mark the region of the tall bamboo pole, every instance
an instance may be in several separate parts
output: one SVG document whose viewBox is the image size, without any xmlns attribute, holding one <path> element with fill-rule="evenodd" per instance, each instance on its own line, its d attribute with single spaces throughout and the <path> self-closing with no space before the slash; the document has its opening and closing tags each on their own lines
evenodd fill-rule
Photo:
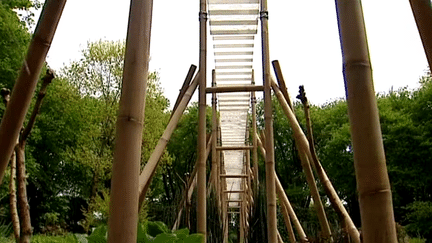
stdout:
<svg viewBox="0 0 432 243">
<path fill-rule="evenodd" d="M 206 117 L 206 95 L 205 88 L 206 90 L 207 60 L 207 7 L 206 0 L 200 0 L 200 10 L 199 14 L 200 28 L 199 32 L 200 34 L 199 44 L 200 42 L 199 67 L 200 72 L 199 93 L 198 101 L 199 105 L 198 136 L 198 143 L 197 150 L 198 148 L 197 173 L 197 185 L 198 189 L 197 198 L 197 232 L 203 234 L 205 239 L 204 243 L 206 242 L 206 231 L 207 227 L 206 220 L 206 160 L 205 155 Z"/>
<path fill-rule="evenodd" d="M 137 236 L 137 232 L 139 192 L 139 175 L 141 154 L 142 136 L 144 117 L 144 111 L 148 72 L 151 28 L 152 8 L 153 0 L 131 0 L 126 46 L 122 90 L 120 101 L 120 105 L 116 128 L 116 145 L 114 151 L 114 156 L 111 187 L 111 192 L 108 242 L 136 242 Z"/>
<path fill-rule="evenodd" d="M 302 243 L 307 242 L 308 242 L 307 236 L 306 235 L 294 211 L 287 197 L 278 177 L 275 172 L 275 178 L 276 190 L 279 198 L 284 205 L 288 211 L 289 215 L 293 221 L 293 223 L 296 229 Z M 266 155 L 266 151 L 263 146 L 263 144 L 259 138 L 258 139 L 258 146 L 264 158 Z"/>
<path fill-rule="evenodd" d="M 217 130 L 217 100 L 216 95 L 214 92 L 212 95 L 212 152 L 212 172 L 214 176 L 212 183 L 213 183 L 216 193 L 217 196 L 218 194 L 218 188 L 219 174 L 217 162 L 217 153 L 216 149 L 217 143 L 217 134 L 216 136 Z M 212 87 L 216 87 L 216 74 L 214 68 L 212 71 Z M 219 202 L 218 198 L 220 197 L 216 197 Z"/>
<path fill-rule="evenodd" d="M 59 21 L 66 2 L 66 0 L 47 0 L 45 4 L 37 25 L 24 62 L 19 76 L 13 88 L 10 100 L 0 124 L 0 185 L 1 183 L 8 163 L 17 141 L 21 129 L 34 92 L 36 87 L 40 72 L 51 44 L 53 38 Z"/>
<path fill-rule="evenodd" d="M 256 197 L 258 193 L 259 179 L 258 175 L 259 171 L 258 167 L 258 163 L 257 142 L 257 128 L 256 107 L 256 102 L 257 104 L 256 95 L 254 91 L 251 94 L 252 117 L 252 128 L 253 132 L 252 136 L 252 146 L 253 144 L 252 157 L 253 165 L 254 171 L 253 169 L 254 177 L 254 196 Z M 254 70 L 252 70 L 252 85 L 255 85 Z"/>
<path fill-rule="evenodd" d="M 144 168 L 139 177 L 139 206 L 143 203 L 148 189 L 150 185 L 151 179 L 155 172 L 160 159 L 166 147 L 168 142 L 178 123 L 191 98 L 197 87 L 199 80 L 199 71 L 187 90 L 184 94 L 177 108 L 174 112 L 164 132 L 158 142 L 156 146 Z"/>
<path fill-rule="evenodd" d="M 417 26 L 423 45 L 425 51 L 429 66 L 429 68 L 432 68 L 432 30 L 431 26 L 432 20 L 432 8 L 430 0 L 409 0 Z"/>
<path fill-rule="evenodd" d="M 336 0 L 336 6 L 343 59 L 343 69 L 350 122 L 354 156 L 354 162 L 359 196 L 363 242 L 397 242 L 396 231 L 393 212 L 392 195 L 387 171 L 384 151 L 375 93 L 373 88 L 372 71 L 371 67 L 361 3 L 359 0 Z"/>
<path fill-rule="evenodd" d="M 301 162 L 311 193 L 312 197 L 314 201 L 314 207 L 315 207 L 322 231 L 323 238 L 331 240 L 331 232 L 330 228 L 324 209 L 322 202 L 320 198 L 318 189 L 316 185 L 311 166 L 311 162 L 312 158 L 310 154 L 309 145 L 306 138 L 297 121 L 293 112 L 284 97 L 281 91 L 274 81 L 272 81 L 272 87 L 283 109 L 285 114 L 290 122 L 293 132 L 296 146 L 298 150 Z"/>
<path fill-rule="evenodd" d="M 300 86 L 300 94 L 299 96 L 303 104 L 304 111 L 306 120 L 307 136 L 308 141 L 313 164 L 318 176 L 329 199 L 334 209 L 339 216 L 344 222 L 347 228 L 352 240 L 356 243 L 360 243 L 360 235 L 352 220 L 341 201 L 327 175 L 319 160 L 315 150 L 311 118 L 310 117 L 310 109 L 308 100 L 303 86 Z"/>
<path fill-rule="evenodd" d="M 270 74 L 270 63 L 269 44 L 268 21 L 268 13 L 267 0 L 261 0 L 261 10 L 260 15 L 261 23 L 262 45 L 262 62 L 263 72 L 264 94 L 265 132 L 266 138 L 266 146 L 265 146 L 267 153 L 265 161 L 266 167 L 266 183 L 267 205 L 267 221 L 268 241 L 273 243 L 277 241 L 277 212 L 275 182 L 275 167 L 274 152 L 272 108 Z"/>
<path fill-rule="evenodd" d="M 197 168 L 195 165 L 194 168 L 188 181 L 185 190 L 186 191 L 184 195 L 179 204 L 178 215 L 172 229 L 173 231 L 177 230 L 180 223 L 180 220 L 183 208 L 184 207 L 186 202 L 191 199 L 192 193 L 196 185 L 196 180 Z M 207 143 L 206 148 L 206 157 L 208 157 L 209 153 L 210 153 L 213 141 L 212 136 L 214 135 L 212 135 Z"/>
</svg>

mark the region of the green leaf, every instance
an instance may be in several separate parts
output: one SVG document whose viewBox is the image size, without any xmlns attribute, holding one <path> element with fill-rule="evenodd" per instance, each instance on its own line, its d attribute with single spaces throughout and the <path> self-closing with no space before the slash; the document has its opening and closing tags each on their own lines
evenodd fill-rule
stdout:
<svg viewBox="0 0 432 243">
<path fill-rule="evenodd" d="M 191 234 L 193 235 L 189 235 L 184 241 L 186 243 L 200 243 L 204 242 L 204 235 L 200 234 Z"/>
<path fill-rule="evenodd" d="M 162 222 L 159 221 L 155 222 L 149 221 L 147 225 L 147 233 L 151 236 L 155 237 L 160 234 L 164 233 L 168 233 L 170 232 L 166 225 Z"/>
</svg>

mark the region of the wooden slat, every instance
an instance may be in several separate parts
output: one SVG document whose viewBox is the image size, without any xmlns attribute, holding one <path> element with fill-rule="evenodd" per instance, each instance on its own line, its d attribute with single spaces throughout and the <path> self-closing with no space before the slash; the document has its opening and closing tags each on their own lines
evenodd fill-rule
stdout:
<svg viewBox="0 0 432 243">
<path fill-rule="evenodd" d="M 218 63 L 225 63 L 229 62 L 227 63 L 236 62 L 253 62 L 253 59 L 251 58 L 236 58 L 234 59 L 215 59 L 215 62 Z"/>
<path fill-rule="evenodd" d="M 235 35 L 231 36 L 213 36 L 213 40 L 216 41 L 234 40 L 254 40 L 254 36 L 252 35 Z"/>
<path fill-rule="evenodd" d="M 254 44 L 215 44 L 212 46 L 216 49 L 217 48 L 253 48 L 254 46 Z"/>
<path fill-rule="evenodd" d="M 258 22 L 258 20 L 210 20 L 210 26 L 221 26 L 226 25 L 230 26 L 237 25 L 252 25 L 257 26 Z"/>
<path fill-rule="evenodd" d="M 216 70 L 221 69 L 252 69 L 252 65 L 219 65 L 215 66 L 215 68 Z"/>
<path fill-rule="evenodd" d="M 241 34 L 255 34 L 257 33 L 257 29 L 241 29 L 235 30 L 237 29 L 232 29 L 230 30 L 212 30 L 211 29 L 210 34 L 215 35 L 224 35 Z"/>
<path fill-rule="evenodd" d="M 253 51 L 244 51 L 228 52 L 216 52 L 215 50 L 214 54 L 215 56 L 219 56 L 236 55 L 240 56 L 245 55 L 253 55 Z"/>
<path fill-rule="evenodd" d="M 230 92 L 244 92 L 259 91 L 263 91 L 264 89 L 264 87 L 263 86 L 251 85 L 245 85 L 243 86 L 236 86 L 218 87 L 210 87 L 206 88 L 206 93 L 211 93 Z"/>
<path fill-rule="evenodd" d="M 215 4 L 258 4 L 259 2 L 259 0 L 209 0 L 209 3 L 210 5 Z"/>
<path fill-rule="evenodd" d="M 253 146 L 217 146 L 216 149 L 219 150 L 249 150 L 253 148 Z"/>
<path fill-rule="evenodd" d="M 217 76 L 220 75 L 251 75 L 252 73 L 252 71 L 246 71 L 244 72 L 217 72 L 216 76 L 217 74 Z"/>
<path fill-rule="evenodd" d="M 259 10 L 257 9 L 228 9 L 224 10 L 209 10 L 209 15 L 230 15 L 228 16 L 235 15 L 257 15 L 259 14 Z"/>
<path fill-rule="evenodd" d="M 249 176 L 245 174 L 239 175 L 227 175 L 221 174 L 220 177 L 227 178 L 246 178 Z"/>
</svg>

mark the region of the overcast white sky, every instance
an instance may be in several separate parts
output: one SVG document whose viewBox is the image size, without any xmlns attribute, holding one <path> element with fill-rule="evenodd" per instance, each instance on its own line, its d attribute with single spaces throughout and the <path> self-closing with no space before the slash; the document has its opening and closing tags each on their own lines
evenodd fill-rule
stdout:
<svg viewBox="0 0 432 243">
<path fill-rule="evenodd" d="M 334 1 L 313 0 L 305 1 L 294 1 L 268 0 L 269 13 L 270 53 L 271 60 L 279 59 L 291 96 L 297 95 L 299 85 L 304 84 L 310 101 L 318 105 L 337 98 L 344 97 L 344 87 L 342 73 L 342 62 Z M 362 0 L 373 68 L 375 91 L 380 92 L 387 92 L 391 87 L 395 89 L 406 86 L 410 88 L 418 87 L 418 81 L 427 67 L 427 63 L 408 0 Z M 198 31 L 199 24 L 198 20 L 199 0 L 163 0 L 154 2 L 150 69 L 159 72 L 165 95 L 174 103 L 190 65 L 198 63 L 199 40 Z M 49 65 L 57 70 L 69 62 L 80 58 L 80 50 L 86 47 L 87 41 L 106 40 L 125 40 L 130 1 L 106 0 L 71 0 L 67 2 L 47 59 Z M 257 76 L 257 83 L 261 83 L 259 67 L 255 67 Z M 209 59 L 209 70 L 214 64 L 213 60 Z M 256 55 L 257 60 L 261 57 Z"/>
</svg>

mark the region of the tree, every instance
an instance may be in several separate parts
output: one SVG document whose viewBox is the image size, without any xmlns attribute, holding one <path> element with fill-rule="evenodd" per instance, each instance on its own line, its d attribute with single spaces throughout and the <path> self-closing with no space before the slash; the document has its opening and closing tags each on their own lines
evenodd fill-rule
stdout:
<svg viewBox="0 0 432 243">
<path fill-rule="evenodd" d="M 1 83 L 4 88 L 12 89 L 12 88 L 22 64 L 31 36 L 26 27 L 25 22 L 21 21 L 14 9 L 28 9 L 33 6 L 33 2 L 28 0 L 8 0 L 6 1 L 0 1 L 0 71 Z"/>
<path fill-rule="evenodd" d="M 82 59 L 73 63 L 62 70 L 62 76 L 72 84 L 79 92 L 82 98 L 88 100 L 88 105 L 86 115 L 88 122 L 84 135 L 77 139 L 78 146 L 69 148 L 68 153 L 70 159 L 90 169 L 92 176 L 91 188 L 88 201 L 91 204 L 96 202 L 96 197 L 110 185 L 113 150 L 114 144 L 116 117 L 121 89 L 125 46 L 124 41 L 101 41 L 87 43 L 87 48 L 82 51 L 83 55 Z M 146 162 L 164 129 L 169 117 L 167 110 L 169 103 L 161 90 L 157 73 L 149 73 L 147 88 L 144 127 L 149 129 L 144 129 L 143 138 L 142 163 Z M 91 224 L 91 220 L 86 222 L 85 229 Z M 169 155 L 165 154 L 165 158 L 169 159 Z"/>
</svg>

